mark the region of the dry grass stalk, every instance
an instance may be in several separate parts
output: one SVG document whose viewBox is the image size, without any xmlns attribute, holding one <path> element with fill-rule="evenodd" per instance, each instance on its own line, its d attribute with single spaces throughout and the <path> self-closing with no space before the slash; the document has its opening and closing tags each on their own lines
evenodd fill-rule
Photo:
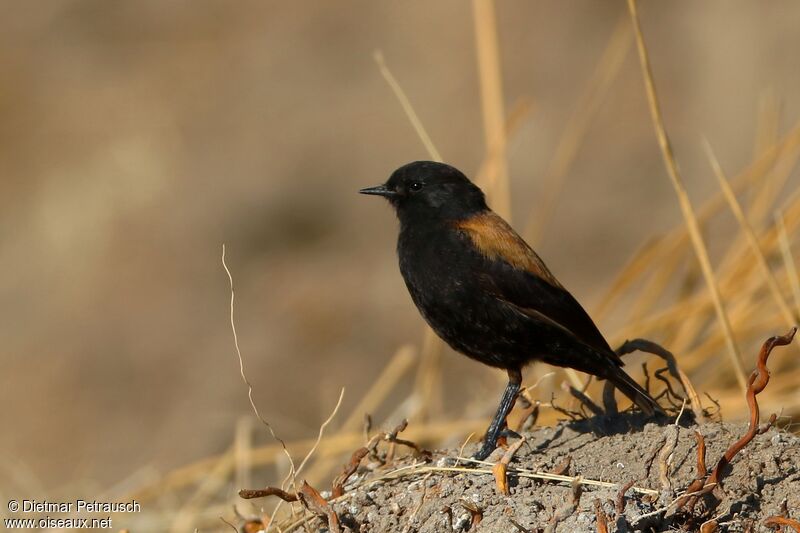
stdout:
<svg viewBox="0 0 800 533">
<path fill-rule="evenodd" d="M 494 4 L 493 0 L 472 0 L 475 36 L 485 140 L 486 152 L 490 156 L 487 166 L 487 189 L 495 211 L 510 222 L 511 216 L 510 188 L 506 158 L 506 119 L 504 105 L 500 59 Z"/>
<path fill-rule="evenodd" d="M 345 421 L 338 429 L 338 434 L 350 434 L 356 432 L 361 426 L 364 414 L 371 414 L 383 404 L 390 393 L 394 391 L 399 381 L 408 371 L 417 359 L 415 347 L 406 344 L 398 349 L 382 372 Z M 330 471 L 338 463 L 338 458 L 332 456 L 319 459 L 308 472 L 306 477 L 313 480 L 319 479 Z"/>
<path fill-rule="evenodd" d="M 425 326 L 424 331 L 420 362 L 415 387 L 416 407 L 412 415 L 421 420 L 426 420 L 429 414 L 441 414 L 441 359 L 444 346 L 442 342 L 429 327 Z M 383 77 L 392 90 L 410 122 L 432 160 L 441 162 L 443 160 L 405 92 L 388 67 L 381 51 L 375 50 L 374 58 Z"/>
<path fill-rule="evenodd" d="M 795 307 L 795 311 L 800 317 L 800 278 L 792 253 L 782 213 L 777 211 L 774 216 L 775 224 L 778 228 L 779 244 L 784 266 L 786 270 L 791 286 Z"/>
<path fill-rule="evenodd" d="M 633 23 L 651 114 L 664 161 L 680 204 L 689 233 L 715 306 L 716 311 L 724 332 L 729 356 L 733 365 L 735 375 L 742 389 L 746 389 L 746 381 L 740 354 L 733 336 L 732 328 L 724 307 L 707 251 L 697 220 L 675 160 L 671 145 L 665 129 L 646 48 L 641 29 L 635 0 L 628 0 L 628 5 Z"/>
<path fill-rule="evenodd" d="M 627 56 L 632 42 L 630 27 L 626 17 L 621 17 L 610 38 L 591 76 L 573 109 L 542 179 L 544 189 L 535 207 L 531 209 L 524 233 L 534 245 L 541 243 L 544 230 L 553 213 L 570 168 L 584 140 L 588 130 L 611 86 L 616 79 Z"/>
<path fill-rule="evenodd" d="M 413 107 L 408 97 L 386 64 L 382 51 L 375 50 L 373 56 L 383 77 L 392 90 L 429 155 L 432 160 L 441 162 L 443 160 L 439 152 L 435 146 Z"/>
<path fill-rule="evenodd" d="M 761 249 L 755 232 L 731 188 L 718 160 L 714 154 L 710 144 L 706 141 L 705 146 L 711 166 L 728 203 L 737 220 L 760 267 L 768 287 L 785 320 L 787 327 L 793 326 L 796 322 L 795 318 L 770 268 L 766 258 Z"/>
</svg>

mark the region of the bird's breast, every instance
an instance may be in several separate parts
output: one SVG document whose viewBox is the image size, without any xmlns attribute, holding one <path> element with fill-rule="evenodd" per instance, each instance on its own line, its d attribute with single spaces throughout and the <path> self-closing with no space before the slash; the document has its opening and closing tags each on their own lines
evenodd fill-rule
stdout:
<svg viewBox="0 0 800 533">
<path fill-rule="evenodd" d="M 479 286 L 479 264 L 483 259 L 454 231 L 402 231 L 398 243 L 398 253 L 401 272 L 412 299 L 427 322 L 443 336 L 447 336 L 446 327 L 451 326 L 454 317 L 463 317 L 467 320 L 484 305 L 481 299 L 486 296 Z"/>
</svg>

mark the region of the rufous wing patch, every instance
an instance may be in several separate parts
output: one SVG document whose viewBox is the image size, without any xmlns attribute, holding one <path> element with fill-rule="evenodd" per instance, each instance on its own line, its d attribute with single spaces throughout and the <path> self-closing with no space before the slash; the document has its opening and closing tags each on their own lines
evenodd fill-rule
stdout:
<svg viewBox="0 0 800 533">
<path fill-rule="evenodd" d="M 455 226 L 467 235 L 475 246 L 486 258 L 503 261 L 518 269 L 527 271 L 545 281 L 554 287 L 563 288 L 541 259 L 525 241 L 514 231 L 506 221 L 493 212 L 488 211 L 468 218 L 458 221 Z"/>
</svg>

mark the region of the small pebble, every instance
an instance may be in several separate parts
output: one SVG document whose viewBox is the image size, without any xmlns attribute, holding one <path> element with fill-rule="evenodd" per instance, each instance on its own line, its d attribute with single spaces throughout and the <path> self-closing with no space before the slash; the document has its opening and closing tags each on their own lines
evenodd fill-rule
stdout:
<svg viewBox="0 0 800 533">
<path fill-rule="evenodd" d="M 436 461 L 435 465 L 440 468 L 445 467 L 451 467 L 455 465 L 458 460 L 452 457 L 445 456 L 440 458 Z"/>
<path fill-rule="evenodd" d="M 786 441 L 785 442 L 784 435 L 781 433 L 777 433 L 770 439 L 773 446 L 774 445 L 784 445 Z"/>
<path fill-rule="evenodd" d="M 471 513 L 467 512 L 464 512 L 454 519 L 452 529 L 455 531 L 467 531 L 471 527 L 472 517 Z"/>
</svg>

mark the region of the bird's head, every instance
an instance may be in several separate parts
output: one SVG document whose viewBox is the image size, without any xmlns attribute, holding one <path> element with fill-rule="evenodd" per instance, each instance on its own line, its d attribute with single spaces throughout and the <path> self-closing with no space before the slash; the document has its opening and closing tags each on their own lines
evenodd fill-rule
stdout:
<svg viewBox="0 0 800 533">
<path fill-rule="evenodd" d="M 386 198 L 395 209 L 402 222 L 409 219 L 446 219 L 455 220 L 465 218 L 487 209 L 483 192 L 475 185 L 459 170 L 447 164 L 429 161 L 417 161 L 405 165 L 395 170 L 385 184 L 359 190 L 363 194 L 378 195 Z"/>
</svg>

